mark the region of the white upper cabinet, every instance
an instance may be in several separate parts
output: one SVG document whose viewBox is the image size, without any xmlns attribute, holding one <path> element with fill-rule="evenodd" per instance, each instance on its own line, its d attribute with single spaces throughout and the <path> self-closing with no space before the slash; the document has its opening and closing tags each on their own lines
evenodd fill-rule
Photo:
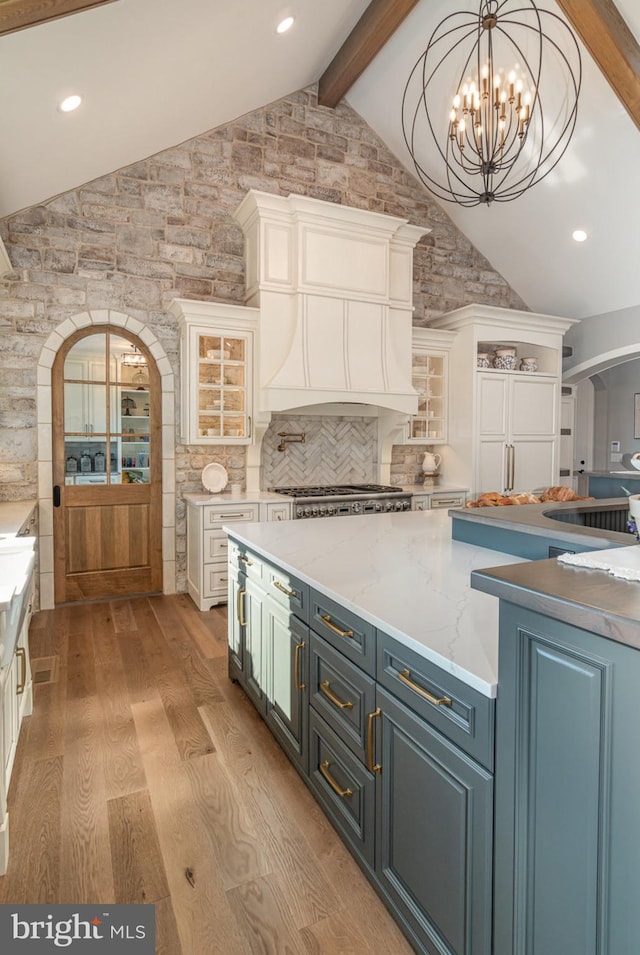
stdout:
<svg viewBox="0 0 640 955">
<path fill-rule="evenodd" d="M 412 384 L 418 396 L 418 412 L 410 417 L 407 425 L 406 444 L 445 444 L 447 439 L 447 425 L 449 390 L 449 351 L 456 333 L 426 328 L 417 327 L 413 329 L 412 366 Z"/>
<path fill-rule="evenodd" d="M 169 309 L 181 322 L 181 434 L 183 442 L 189 444 L 247 444 L 252 440 L 253 424 L 254 370 L 253 354 L 255 330 L 257 326 L 257 309 L 247 307 L 175 299 Z"/>
</svg>

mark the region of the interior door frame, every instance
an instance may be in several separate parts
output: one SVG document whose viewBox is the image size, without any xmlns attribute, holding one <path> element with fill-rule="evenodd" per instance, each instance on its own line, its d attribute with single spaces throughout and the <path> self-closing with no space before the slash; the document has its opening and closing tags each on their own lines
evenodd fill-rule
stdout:
<svg viewBox="0 0 640 955">
<path fill-rule="evenodd" d="M 91 324 L 72 333 L 59 348 L 52 364 L 51 375 L 52 419 L 51 435 L 52 449 L 52 488 L 60 487 L 60 497 L 72 496 L 79 488 L 65 486 L 64 400 L 64 366 L 67 355 L 79 341 L 97 335 L 114 336 L 128 341 L 140 351 L 146 358 L 149 378 L 150 428 L 150 479 L 149 484 L 126 488 L 126 504 L 134 505 L 148 493 L 149 499 L 149 586 L 136 591 L 134 581 L 146 575 L 124 570 L 117 572 L 122 586 L 134 587 L 132 592 L 160 592 L 163 583 L 162 522 L 163 459 L 160 453 L 163 435 L 162 418 L 162 397 L 161 378 L 154 358 L 144 342 L 134 332 L 114 324 Z M 79 596 L 71 597 L 66 589 L 66 533 L 63 508 L 57 509 L 54 495 L 53 526 L 54 560 L 54 590 L 56 602 L 83 598 Z M 83 488 L 80 493 L 87 497 L 87 507 L 92 503 L 89 498 L 93 496 L 96 504 L 103 504 L 106 495 L 121 496 L 122 485 L 102 485 L 96 488 Z M 88 593 L 84 599 L 92 599 Z"/>
</svg>

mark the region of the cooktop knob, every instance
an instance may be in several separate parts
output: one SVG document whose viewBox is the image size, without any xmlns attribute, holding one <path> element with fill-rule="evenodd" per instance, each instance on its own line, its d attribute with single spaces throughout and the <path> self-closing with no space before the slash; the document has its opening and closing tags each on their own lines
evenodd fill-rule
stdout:
<svg viewBox="0 0 640 955">
<path fill-rule="evenodd" d="M 324 516 L 327 512 L 326 508 L 324 506 L 320 506 L 318 513 L 319 513 L 319 516 Z"/>
<path fill-rule="evenodd" d="M 361 512 L 362 508 L 362 506 L 361 502 L 353 502 L 352 507 L 352 512 L 357 514 Z"/>
</svg>

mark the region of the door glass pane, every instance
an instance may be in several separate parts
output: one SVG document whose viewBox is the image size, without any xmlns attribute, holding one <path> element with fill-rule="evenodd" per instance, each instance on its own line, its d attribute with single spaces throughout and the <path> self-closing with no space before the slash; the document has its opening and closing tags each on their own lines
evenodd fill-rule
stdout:
<svg viewBox="0 0 640 955">
<path fill-rule="evenodd" d="M 64 369 L 64 376 L 66 380 L 71 379 L 89 381 L 106 381 L 106 334 L 95 334 L 82 339 L 71 348 L 65 360 Z"/>
<path fill-rule="evenodd" d="M 84 485 L 150 483 L 150 410 L 149 371 L 145 356 L 126 338 L 110 333 L 90 335 L 76 343 L 69 351 L 64 364 L 64 410 L 65 484 Z"/>
</svg>

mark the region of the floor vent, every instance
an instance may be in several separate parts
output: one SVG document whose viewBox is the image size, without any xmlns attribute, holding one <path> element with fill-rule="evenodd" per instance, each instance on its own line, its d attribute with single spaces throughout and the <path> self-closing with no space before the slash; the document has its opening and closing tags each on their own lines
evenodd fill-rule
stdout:
<svg viewBox="0 0 640 955">
<path fill-rule="evenodd" d="M 32 678 L 34 684 L 42 684 L 53 683 L 57 681 L 58 665 L 59 656 L 38 658 L 31 660 Z"/>
</svg>

